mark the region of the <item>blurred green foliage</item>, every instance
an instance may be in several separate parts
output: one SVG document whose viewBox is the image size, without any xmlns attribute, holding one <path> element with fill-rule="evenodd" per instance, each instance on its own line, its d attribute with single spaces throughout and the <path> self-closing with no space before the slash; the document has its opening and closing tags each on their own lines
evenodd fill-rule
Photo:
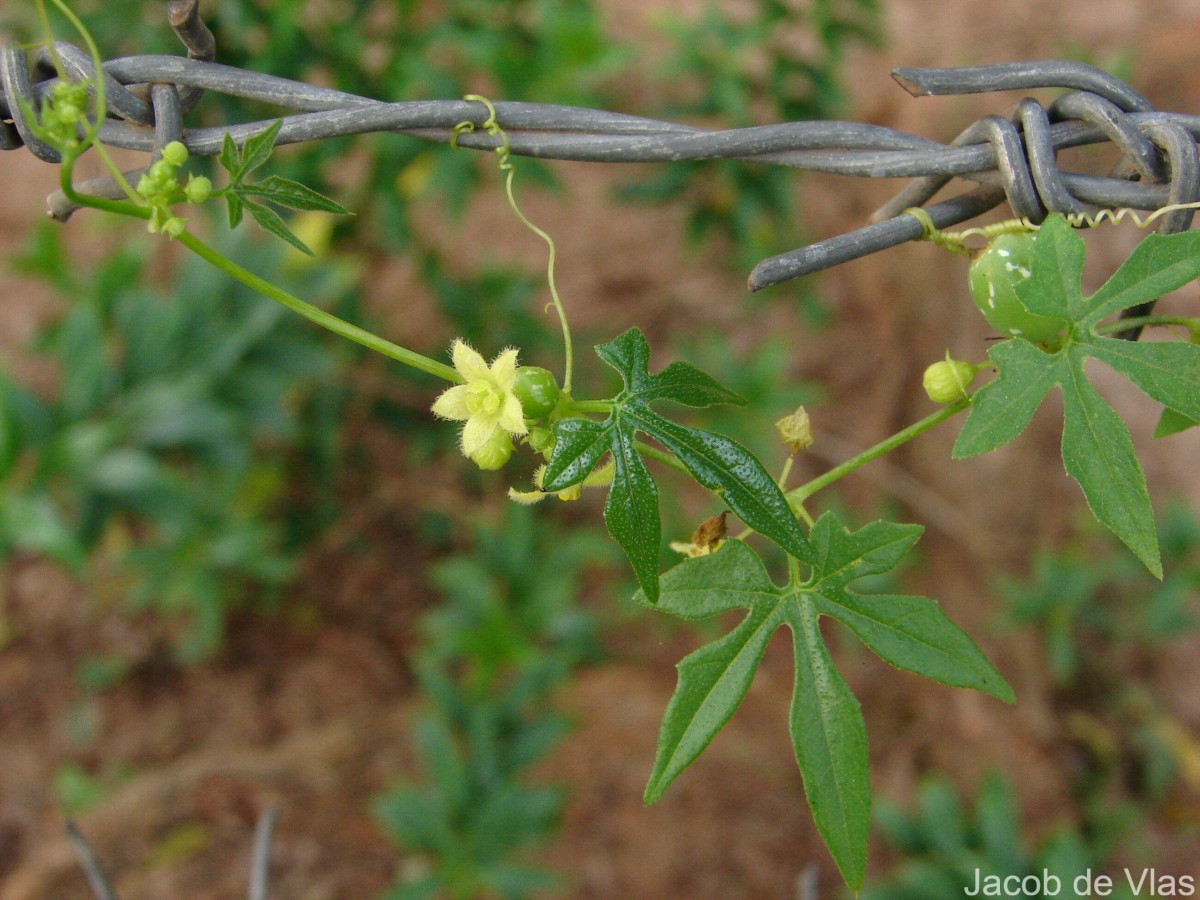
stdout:
<svg viewBox="0 0 1200 900">
<path fill-rule="evenodd" d="M 1190 509 L 1179 503 L 1171 504 L 1158 523 L 1165 576 L 1161 582 L 1153 578 L 1113 541 L 1097 542 L 1095 534 L 1088 532 L 1072 546 L 1038 556 L 1027 580 L 1006 579 L 998 589 L 1007 606 L 1006 618 L 1012 625 L 1036 627 L 1043 637 L 1046 656 L 1056 683 L 1063 687 L 1079 679 L 1089 659 L 1106 660 L 1105 648 L 1140 645 L 1152 646 L 1186 635 L 1197 627 L 1197 597 L 1200 590 L 1200 521 Z"/>
<path fill-rule="evenodd" d="M 1023 897 L 1074 896 L 1074 878 L 1087 872 L 1102 873 L 1109 850 L 1094 837 L 1066 824 L 1058 827 L 1036 843 L 1027 839 L 1012 788 L 997 775 L 989 776 L 980 787 L 972 808 L 967 810 L 955 788 L 945 780 L 930 780 L 921 787 L 916 806 L 910 813 L 884 800 L 877 804 L 876 822 L 883 838 L 899 857 L 887 876 L 866 887 L 860 895 L 861 900 L 961 900 L 966 889 L 974 891 L 977 879 L 1033 876 L 1038 880 L 1046 872 L 1060 879 L 1059 890 L 1020 892 Z M 1126 898 L 1134 896 L 1115 878 L 1112 898 Z"/>
<path fill-rule="evenodd" d="M 877 0 L 818 0 L 802 5 L 790 0 L 757 0 L 736 9 L 708 1 L 701 16 L 688 20 L 664 12 L 660 24 L 674 48 L 660 69 L 663 82 L 681 85 L 688 96 L 667 107 L 666 115 L 694 117 L 713 127 L 730 128 L 833 117 L 843 108 L 843 64 L 846 50 L 856 44 L 876 44 L 880 39 L 881 14 Z M 718 236 L 731 246 L 734 264 L 744 270 L 765 257 L 787 249 L 793 221 L 796 174 L 781 166 L 752 167 L 738 161 L 685 161 L 665 167 L 650 180 L 624 188 L 622 195 L 635 200 L 685 202 L 689 235 L 695 242 Z"/>
<path fill-rule="evenodd" d="M 573 529 L 566 535 L 546 516 L 535 518 L 529 509 L 510 505 L 494 528 L 477 527 L 474 551 L 439 563 L 431 573 L 445 600 L 423 620 L 424 643 L 417 656 L 417 673 L 427 705 L 414 724 L 414 743 L 424 771 L 422 782 L 403 782 L 375 801 L 376 816 L 399 846 L 421 858 L 387 897 L 520 898 L 558 886 L 557 878 L 523 861 L 522 851 L 553 836 L 562 802 L 560 789 L 526 784 L 523 773 L 554 746 L 568 728 L 568 721 L 553 709 L 551 697 L 580 663 L 598 656 L 594 618 L 577 603 L 585 570 L 615 562 L 611 544 L 598 529 Z"/>
<path fill-rule="evenodd" d="M 1182 772 L 1194 769 L 1200 746 L 1161 697 L 1152 674 L 1159 653 L 1168 643 L 1195 634 L 1200 593 L 1200 520 L 1190 508 L 1178 502 L 1169 505 L 1158 523 L 1165 577 L 1158 582 L 1109 535 L 1087 527 L 1066 548 L 1038 556 L 1026 580 L 1008 579 L 999 585 L 1007 625 L 1033 629 L 1041 638 L 1054 686 L 1054 702 L 1064 728 L 1064 735 L 1077 752 L 1070 785 L 1079 816 L 1102 834 L 1133 833 L 1137 820 L 1170 803 Z"/>
<path fill-rule="evenodd" d="M 56 388 L 36 393 L 2 374 L 0 387 L 0 554 L 28 551 L 45 554 L 87 576 L 104 591 L 127 597 L 131 607 L 183 618 L 176 648 L 182 660 L 200 659 L 219 648 L 227 614 L 242 604 L 270 602 L 288 582 L 302 541 L 334 513 L 331 478 L 341 449 L 338 422 L 346 366 L 356 350 L 323 334 L 198 260 L 186 259 L 166 284 L 153 284 L 136 243 L 114 250 L 94 269 L 68 257 L 55 226 L 37 229 L 31 248 L 12 265 L 57 287 L 65 308 L 39 335 L 33 351 L 56 364 Z M 334 264 L 289 273 L 274 248 L 232 240 L 222 249 L 235 259 L 286 284 L 302 281 L 307 295 L 348 313 L 350 270 Z"/>
</svg>

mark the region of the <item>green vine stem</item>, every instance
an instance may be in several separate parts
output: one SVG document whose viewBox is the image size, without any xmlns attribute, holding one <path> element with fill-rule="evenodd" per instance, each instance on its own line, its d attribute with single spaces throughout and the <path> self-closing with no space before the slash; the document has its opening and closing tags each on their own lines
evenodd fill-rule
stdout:
<svg viewBox="0 0 1200 900">
<path fill-rule="evenodd" d="M 359 327 L 351 324 L 306 302 L 236 264 L 191 234 L 186 232 L 175 238 L 178 242 L 214 266 L 247 286 L 335 334 L 418 370 L 456 384 L 462 383 L 462 377 L 454 368 L 391 342 Z"/>
<path fill-rule="evenodd" d="M 970 404 L 970 399 L 965 397 L 914 423 L 814 479 L 786 493 L 788 500 L 794 503 L 802 503 L 815 493 L 832 484 L 869 462 L 893 450 L 960 412 L 968 408 Z"/>
<path fill-rule="evenodd" d="M 462 383 L 462 378 L 454 368 L 391 342 L 308 303 L 238 265 L 190 233 L 184 232 L 174 239 L 179 243 L 218 269 L 250 288 L 335 334 L 418 370 L 455 384 Z M 150 219 L 150 209 L 119 201 L 112 201 L 77 193 L 71 184 L 71 160 L 63 159 L 62 189 L 65 196 L 77 205 L 142 219 Z"/>
</svg>

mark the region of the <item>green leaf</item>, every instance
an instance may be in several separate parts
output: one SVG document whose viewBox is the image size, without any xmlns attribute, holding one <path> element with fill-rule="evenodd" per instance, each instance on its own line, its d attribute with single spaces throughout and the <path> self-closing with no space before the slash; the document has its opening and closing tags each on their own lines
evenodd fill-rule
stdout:
<svg viewBox="0 0 1200 900">
<path fill-rule="evenodd" d="M 314 256 L 313 251 L 304 244 L 288 227 L 282 218 L 270 208 L 251 201 L 245 201 L 246 208 L 257 224 L 265 231 L 283 240 L 309 256 Z"/>
<path fill-rule="evenodd" d="M 262 166 L 269 158 L 274 148 L 275 142 L 283 123 L 282 118 L 274 122 L 270 127 L 245 141 L 242 146 L 241 155 L 237 170 L 234 174 L 234 181 L 240 181 L 247 175 Z"/>
<path fill-rule="evenodd" d="M 223 137 L 221 150 L 217 160 L 223 168 L 230 174 L 231 178 L 235 177 L 239 170 L 241 157 L 239 149 L 228 132 L 226 132 Z"/>
<path fill-rule="evenodd" d="M 921 527 L 877 521 L 850 535 L 827 513 L 818 521 L 811 536 L 824 577 L 807 585 L 818 611 L 842 622 L 870 649 L 891 665 L 949 685 L 975 689 L 1012 703 L 1015 699 L 1012 689 L 965 633 L 950 621 L 932 599 L 898 595 L 857 595 L 844 588 L 853 579 L 892 570 L 921 535 Z"/>
<path fill-rule="evenodd" d="M 1136 342 L 1099 337 L 1092 346 L 1091 354 L 1125 376 L 1151 398 L 1192 419 L 1200 419 L 1200 346 L 1185 342 L 1170 341 L 1154 342 Z"/>
<path fill-rule="evenodd" d="M 1153 438 L 1161 438 L 1170 436 L 1200 425 L 1200 420 L 1190 418 L 1175 410 L 1165 407 L 1153 434 Z"/>
<path fill-rule="evenodd" d="M 666 710 L 660 729 L 655 763 L 643 797 L 647 805 L 656 802 L 674 778 L 692 763 L 733 715 L 749 688 L 770 638 L 780 623 L 765 606 L 757 606 L 733 632 L 691 653 L 678 664 L 678 685 Z"/>
<path fill-rule="evenodd" d="M 609 532 L 625 552 L 643 590 L 657 586 L 660 531 L 657 487 L 636 449 L 633 430 L 618 423 L 611 430 L 614 467 L 613 479 L 604 509 L 605 522 Z"/>
<path fill-rule="evenodd" d="M 779 487 L 757 458 L 730 438 L 673 423 L 650 409 L 649 402 L 668 400 L 694 407 L 740 402 L 740 398 L 694 367 L 676 362 L 654 376 L 648 372 L 650 349 L 642 333 L 634 328 L 595 350 L 601 359 L 620 373 L 625 384 L 603 424 L 581 419 L 563 419 L 555 425 L 556 444 L 543 476 L 543 488 L 553 492 L 581 482 L 606 450 L 613 454 L 614 478 L 605 512 L 611 534 L 625 548 L 644 594 L 653 601 L 658 594 L 657 557 L 660 529 L 656 491 L 646 491 L 654 485 L 635 451 L 635 436 L 639 431 L 659 441 L 679 459 L 697 481 L 718 493 L 744 522 L 801 560 L 811 558 L 808 542 Z"/>
<path fill-rule="evenodd" d="M 1178 289 L 1200 276 L 1200 231 L 1189 231 L 1171 235 L 1151 234 L 1144 238 L 1114 274 L 1089 300 L 1090 312 L 1086 320 L 1087 325 L 1093 325 L 1108 316 L 1130 307 L 1154 300 L 1163 294 Z"/>
<path fill-rule="evenodd" d="M 1088 358 L 1097 358 L 1128 378 L 1147 395 L 1167 407 L 1155 436 L 1172 433 L 1200 420 L 1200 346 L 1183 342 L 1125 342 L 1096 333 L 1103 319 L 1175 289 L 1200 276 L 1200 232 L 1148 236 L 1101 288 L 1089 297 L 1083 296 L 1080 282 L 1084 256 L 1084 242 L 1060 215 L 1051 215 L 1037 234 L 1031 258 L 1031 275 L 1016 287 L 1020 300 L 1032 313 L 1065 317 L 1070 323 L 1061 347 L 1043 349 L 1017 337 L 993 348 L 988 354 L 997 367 L 997 377 L 973 396 L 970 412 L 953 450 L 954 458 L 967 457 L 1000 447 L 1019 436 L 1051 387 L 1059 387 L 1064 397 L 1063 458 L 1065 470 L 1078 482 L 1095 517 L 1117 535 L 1153 573 L 1161 577 L 1161 563 L 1145 479 L 1127 428 L 1090 385 L 1084 368 Z"/>
<path fill-rule="evenodd" d="M 1047 393 L 1056 382 L 1056 368 L 1053 358 L 1027 341 L 1017 338 L 996 345 L 989 352 L 989 357 L 996 366 L 998 373 L 996 378 L 972 395 L 970 411 L 952 451 L 952 458 L 962 459 L 992 450 L 1009 443 L 1022 433 Z"/>
<path fill-rule="evenodd" d="M 350 211 L 333 200 L 302 184 L 279 176 L 271 176 L 259 182 L 242 185 L 242 194 L 258 197 L 281 206 L 297 210 L 311 210 L 341 215 L 351 215 Z"/>
<path fill-rule="evenodd" d="M 796 670 L 790 725 L 795 752 L 816 824 L 847 883 L 856 888 L 861 884 L 865 863 L 870 806 L 865 729 L 858 704 L 834 666 L 822 642 L 818 619 L 823 614 L 839 619 L 887 662 L 951 685 L 971 687 L 1011 701 L 1011 689 L 970 640 L 926 597 L 860 596 L 848 587 L 857 579 L 892 570 L 920 536 L 921 528 L 879 521 L 851 533 L 829 512 L 812 528 L 810 577 L 781 587 L 774 584 L 753 549 L 733 539 L 712 554 L 685 561 L 661 577 L 657 608 L 691 620 L 742 607 L 749 612 L 733 631 L 692 653 L 680 663 L 677 687 L 664 715 L 655 762 L 645 795 L 646 803 L 655 802 L 726 724 L 746 694 L 770 638 L 781 625 L 788 624 L 793 636 Z"/>
<path fill-rule="evenodd" d="M 1061 215 L 1051 215 L 1045 220 L 1036 236 L 1030 262 L 1031 276 L 1016 285 L 1015 289 L 1022 304 L 1031 312 L 1038 315 L 1051 316 L 1071 322 L 1077 321 L 1086 311 L 1082 295 L 1081 282 L 1085 248 L 1082 240 Z"/>
<path fill-rule="evenodd" d="M 1068 375 L 1062 385 L 1064 400 L 1064 424 L 1062 440 L 1062 457 L 1066 471 L 1078 482 L 1095 517 L 1114 532 L 1157 577 L 1162 577 L 1153 513 L 1144 476 L 1128 431 L 1119 417 L 1103 400 L 1086 379 L 1080 358 L 1078 364 L 1067 369 Z"/>
<path fill-rule="evenodd" d="M 815 614 L 804 610 L 793 625 L 796 676 L 788 724 L 807 799 L 816 824 L 846 883 L 854 890 L 861 888 L 865 867 L 870 816 L 870 794 L 866 730 L 859 705 L 848 685 L 837 671 L 821 638 Z"/>
<path fill-rule="evenodd" d="M 229 225 L 231 230 L 237 227 L 242 220 L 244 205 L 241 197 L 233 190 L 229 190 L 225 195 L 227 206 Z"/>
</svg>

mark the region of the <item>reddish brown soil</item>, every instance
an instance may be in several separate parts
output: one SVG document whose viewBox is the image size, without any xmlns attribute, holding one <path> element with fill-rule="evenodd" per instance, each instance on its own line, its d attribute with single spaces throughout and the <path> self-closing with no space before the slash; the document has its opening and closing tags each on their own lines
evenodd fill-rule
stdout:
<svg viewBox="0 0 1200 900">
<path fill-rule="evenodd" d="M 13 900 L 91 897 L 64 836 L 51 779 L 66 762 L 79 763 L 110 785 L 104 801 L 79 820 L 126 899 L 244 897 L 253 821 L 272 802 L 280 811 L 273 866 L 274 897 L 371 898 L 415 862 L 392 848 L 364 808 L 366 800 L 413 767 L 408 738 L 412 622 L 436 599 L 422 576 L 428 561 L 414 545 L 411 506 L 454 508 L 462 502 L 448 473 L 405 471 L 382 436 L 372 490 L 349 486 L 347 517 L 380 551 L 349 556 L 334 537 L 319 544 L 289 605 L 304 615 L 240 620 L 219 659 L 182 671 L 161 663 L 143 629 L 44 562 L 21 559 L 2 574 L 0 601 L 11 639 L 0 653 L 0 896 Z M 813 831 L 785 731 L 791 661 L 774 646 L 742 710 L 692 770 L 651 810 L 640 802 L 661 712 L 674 684 L 673 663 L 696 642 L 645 617 L 609 637 L 617 661 L 583 673 L 561 700 L 580 725 L 538 775 L 570 786 L 562 838 L 543 854 L 581 897 L 793 897 L 798 874 L 815 864 L 824 896 L 834 896 L 839 879 Z M 1079 762 L 1053 698 L 1041 652 L 1030 637 L 994 630 L 996 608 L 986 589 L 995 568 L 1022 568 L 1035 543 L 1064 536 L 1077 512 L 1077 493 L 1057 464 L 1056 414 L 1052 403 L 1014 446 L 969 463 L 947 464 L 953 429 L 935 433 L 845 482 L 847 502 L 866 514 L 883 496 L 897 496 L 911 519 L 928 524 L 922 584 L 981 644 L 1018 690 L 1016 707 L 897 674 L 852 646 L 839 647 L 838 662 L 863 703 L 872 743 L 872 784 L 881 794 L 908 799 L 921 773 L 942 771 L 969 788 L 987 770 L 1000 769 L 1015 782 L 1026 816 L 1043 830 L 1068 810 L 1067 785 Z M 749 348 L 766 329 L 791 328 L 795 343 L 793 375 L 827 383 L 830 402 L 814 412 L 818 449 L 839 459 L 930 411 L 919 385 L 921 370 L 948 347 L 959 356 L 978 357 L 987 327 L 964 301 L 962 263 L 925 245 L 901 248 L 821 276 L 819 288 L 837 314 L 833 328 L 811 336 L 781 311 L 768 309 L 747 325 L 742 281 L 712 257 L 677 250 L 681 213 L 612 205 L 608 191 L 630 172 L 563 164 L 564 197 L 529 197 L 527 211 L 559 239 L 562 291 L 583 325 L 639 324 L 652 338 L 686 333 L 694 321 L 720 326 Z M 886 74 L 895 65 L 949 65 L 1084 53 L 1102 63 L 1132 50 L 1134 83 L 1163 108 L 1200 111 L 1200 85 L 1193 76 L 1200 4 L 1188 0 L 1080 2 L 897 0 L 887 3 L 886 49 L 852 54 L 854 116 L 946 140 L 979 114 L 1004 113 L 1017 96 L 912 100 Z M 1200 434 L 1151 445 L 1153 418 L 1115 378 L 1110 395 L 1132 422 L 1156 499 L 1200 491 L 1192 466 Z M 804 179 L 799 232 L 819 237 L 856 226 L 895 186 L 811 177 Z M 428 210 L 428 227 L 464 255 L 541 262 L 541 245 L 512 226 L 506 209 L 489 199 L 458 230 Z M 0 155 L 0 251 L 10 253 L 37 217 L 54 172 L 19 152 Z M 1143 664 L 1139 674 L 1193 741 L 1200 727 L 1200 642 L 1193 640 Z M 435 353 L 448 336 L 423 330 L 430 321 L 401 262 L 378 273 L 375 309 L 388 335 Z M 3 274 L 0 349 L 32 380 L 52 378 L 16 351 L 54 304 L 40 287 Z M 75 687 L 75 669 L 88 654 L 131 647 L 146 661 L 133 677 L 100 699 L 84 700 Z M 1195 874 L 1195 846 L 1157 826 L 1147 837 L 1161 870 Z M 643 17 L 670 5 L 610 0 L 621 34 L 644 35 Z M 1170 815 L 1194 833 L 1200 822 L 1200 786 L 1182 787 Z M 1092 261 L 1097 275 L 1111 268 L 1126 239 L 1116 234 Z M 68 228 L 86 254 L 92 230 L 82 216 Z M 887 856 L 875 845 L 871 870 L 881 871 Z"/>
</svg>

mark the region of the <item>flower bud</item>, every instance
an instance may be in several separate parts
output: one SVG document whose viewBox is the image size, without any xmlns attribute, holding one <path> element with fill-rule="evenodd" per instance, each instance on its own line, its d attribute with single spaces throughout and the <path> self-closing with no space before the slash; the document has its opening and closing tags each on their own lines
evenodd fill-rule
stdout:
<svg viewBox="0 0 1200 900">
<path fill-rule="evenodd" d="M 162 159 L 173 167 L 177 167 L 186 162 L 189 154 L 184 144 L 178 141 L 172 141 L 165 146 L 162 150 Z"/>
<path fill-rule="evenodd" d="M 930 399 L 935 403 L 944 404 L 952 403 L 967 397 L 967 389 L 975 378 L 979 367 L 966 362 L 951 359 L 948 353 L 946 359 L 931 365 L 926 369 L 923 378 L 923 386 Z"/>
<path fill-rule="evenodd" d="M 527 443 L 534 452 L 543 453 L 552 450 L 555 443 L 554 433 L 552 429 L 541 426 L 531 426 L 528 433 Z"/>
<path fill-rule="evenodd" d="M 809 417 L 804 407 L 800 405 L 794 413 L 781 419 L 774 424 L 782 441 L 787 445 L 791 454 L 795 454 L 810 447 L 814 441 Z"/>
<path fill-rule="evenodd" d="M 185 231 L 185 220 L 178 217 L 169 217 L 163 224 L 161 229 L 163 233 L 172 238 L 177 238 Z"/>
<path fill-rule="evenodd" d="M 470 459 L 483 470 L 498 470 L 506 464 L 512 453 L 512 441 L 509 433 L 500 428 L 496 428 L 489 439 L 478 449 L 470 454 Z"/>
<path fill-rule="evenodd" d="M 152 184 L 158 186 L 169 186 L 175 182 L 175 167 L 164 158 L 155 162 L 149 167 L 148 174 Z"/>
<path fill-rule="evenodd" d="M 184 188 L 184 192 L 188 202 L 192 204 L 200 204 L 206 201 L 211 196 L 213 188 L 211 180 L 204 176 L 191 176 Z"/>
</svg>

